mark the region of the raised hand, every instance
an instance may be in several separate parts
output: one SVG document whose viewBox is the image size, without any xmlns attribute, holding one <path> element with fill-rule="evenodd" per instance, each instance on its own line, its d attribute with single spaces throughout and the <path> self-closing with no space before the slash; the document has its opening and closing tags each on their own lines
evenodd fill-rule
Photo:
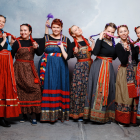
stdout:
<svg viewBox="0 0 140 140">
<path fill-rule="evenodd" d="M 105 37 L 103 36 L 107 33 L 104 31 L 100 33 L 100 35 L 99 39 L 101 40 Z"/>
<path fill-rule="evenodd" d="M 6 40 L 6 36 L 7 37 L 6 33 L 3 33 L 3 40 Z"/>
<path fill-rule="evenodd" d="M 46 27 L 50 27 L 50 23 L 48 19 L 45 24 Z"/>
<path fill-rule="evenodd" d="M 78 53 L 78 47 L 75 47 L 74 49 L 74 53 Z"/>
<path fill-rule="evenodd" d="M 16 40 L 11 37 L 11 41 L 10 44 L 12 45 L 15 41 Z M 12 36 L 15 38 L 16 38 L 16 36 Z"/>
<path fill-rule="evenodd" d="M 92 43 L 96 43 L 95 42 L 92 37 L 89 37 L 89 39 Z"/>
<path fill-rule="evenodd" d="M 38 46 L 37 42 L 33 42 L 33 48 L 36 49 L 38 48 Z"/>
</svg>

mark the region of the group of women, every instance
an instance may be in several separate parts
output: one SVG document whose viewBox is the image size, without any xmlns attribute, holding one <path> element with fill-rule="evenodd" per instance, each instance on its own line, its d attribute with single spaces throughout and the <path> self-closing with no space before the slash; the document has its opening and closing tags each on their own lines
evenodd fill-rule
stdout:
<svg viewBox="0 0 140 140">
<path fill-rule="evenodd" d="M 69 28 L 69 34 L 74 40 L 71 44 L 70 40 L 62 34 L 63 24 L 62 20 L 58 19 L 54 19 L 50 25 L 49 20 L 46 21 L 45 30 L 45 36 L 41 38 L 32 39 L 32 27 L 28 24 L 24 24 L 20 25 L 20 37 L 17 38 L 9 33 L 2 31 L 7 18 L 0 14 L 0 95 L 0 125 L 7 127 L 12 126 L 4 118 L 17 117 L 22 114 L 20 122 L 24 122 L 27 118 L 27 114 L 30 114 L 31 124 L 36 125 L 37 124 L 36 115 L 40 113 L 40 121 L 47 121 L 54 122 L 59 119 L 63 122 L 65 120 L 69 120 L 69 117 L 81 121 L 84 119 L 89 119 L 92 121 L 100 123 L 111 123 L 111 121 L 116 121 L 123 124 L 137 123 L 137 119 L 140 119 L 140 102 L 139 97 L 140 87 L 140 64 L 138 63 L 140 60 L 139 51 L 140 27 L 134 28 L 138 38 L 136 42 L 132 41 L 129 36 L 129 31 L 127 25 L 121 25 L 117 27 L 114 23 L 107 23 L 103 32 L 99 34 L 100 36 L 95 43 L 91 36 L 89 39 L 92 43 L 91 46 L 87 39 L 82 36 L 82 31 L 78 26 L 74 25 Z M 71 88 L 69 88 L 69 73 L 67 60 L 74 57 L 77 57 L 77 62 L 74 68 L 72 80 L 71 84 Z M 114 69 L 112 65 L 112 60 L 116 59 L 118 57 L 121 63 L 118 69 L 117 78 L 115 76 Z M 38 67 L 38 73 L 34 64 L 34 54 L 41 56 Z M 114 38 L 115 38 L 114 34 L 116 30 L 118 34 L 117 38 L 120 38 L 120 42 L 115 45 Z M 94 63 L 91 57 L 92 54 L 96 56 Z M 49 34 L 48 28 L 52 28 L 52 34 Z M 9 42 L 8 36 L 11 36 L 11 42 Z M 15 56 L 15 61 L 13 66 L 13 59 Z"/>
</svg>

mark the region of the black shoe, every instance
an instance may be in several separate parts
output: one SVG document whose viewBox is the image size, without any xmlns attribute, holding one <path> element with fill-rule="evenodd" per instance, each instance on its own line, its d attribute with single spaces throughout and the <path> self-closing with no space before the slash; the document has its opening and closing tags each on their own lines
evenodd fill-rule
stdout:
<svg viewBox="0 0 140 140">
<path fill-rule="evenodd" d="M 8 122 L 3 119 L 0 119 L 0 125 L 4 127 L 11 127 L 11 126 Z"/>
<path fill-rule="evenodd" d="M 4 120 L 4 121 L 6 125 L 10 125 L 11 127 L 11 125 L 8 121 Z"/>
</svg>

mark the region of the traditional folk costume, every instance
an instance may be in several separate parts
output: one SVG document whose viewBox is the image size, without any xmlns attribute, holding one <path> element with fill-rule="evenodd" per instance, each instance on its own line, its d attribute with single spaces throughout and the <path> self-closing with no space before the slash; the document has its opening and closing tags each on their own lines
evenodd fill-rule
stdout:
<svg viewBox="0 0 140 140">
<path fill-rule="evenodd" d="M 133 45 L 128 45 L 128 46 L 130 49 L 130 51 L 126 51 L 122 42 L 120 41 L 121 42 L 117 44 L 115 48 L 116 53 L 121 63 L 121 65 L 119 69 L 117 75 L 116 84 L 116 88 L 115 107 L 115 120 L 117 121 L 125 124 L 136 123 L 137 108 L 138 100 L 138 96 L 136 92 L 136 81 L 135 77 L 136 73 L 136 67 L 138 59 L 138 54 L 136 50 Z"/>
<path fill-rule="evenodd" d="M 14 65 L 15 75 L 17 86 L 17 90 L 19 98 L 21 109 L 21 110 L 23 114 L 32 113 L 40 113 L 41 111 L 41 88 L 40 81 L 38 76 L 37 71 L 34 64 L 34 56 L 35 54 L 40 55 L 43 53 L 44 49 L 45 42 L 45 38 L 41 38 L 43 39 L 34 39 L 39 45 L 40 46 L 36 49 L 34 49 L 30 39 L 28 40 L 17 40 L 13 45 L 13 49 L 11 52 L 13 57 L 15 56 L 16 61 L 15 61 Z"/>
<path fill-rule="evenodd" d="M 137 66 L 136 78 L 137 82 L 137 94 L 139 97 L 139 99 L 137 111 L 137 121 L 138 119 L 140 123 L 140 46 L 138 46 L 137 45 L 136 50 L 138 54 L 138 60 L 139 62 Z"/>
<path fill-rule="evenodd" d="M 16 84 L 15 80 L 13 64 L 13 60 L 11 54 L 11 48 L 8 39 L 7 40 L 3 47 L 0 45 L 0 117 L 10 118 L 11 117 L 18 117 L 20 113 L 21 115 L 21 110 L 19 104 L 19 102 L 17 94 Z M 0 30 L 0 43 L 3 41 L 2 33 L 3 35 L 4 31 L 2 30 Z"/>
<path fill-rule="evenodd" d="M 114 59 L 116 58 L 115 53 L 115 49 L 111 41 L 105 38 L 102 40 L 97 39 L 95 46 L 93 50 L 93 54 L 97 56 L 92 65 L 91 66 L 90 72 L 89 75 L 89 79 L 87 88 L 87 92 L 85 104 L 84 113 L 84 119 L 86 119 L 90 118 L 91 122 L 92 121 L 103 123 L 107 123 L 106 122 L 115 120 L 115 75 L 112 63 L 112 59 Z"/>
<path fill-rule="evenodd" d="M 77 119 L 81 117 L 83 117 L 85 102 L 85 98 L 87 91 L 87 86 L 89 74 L 90 67 L 93 61 L 91 58 L 91 52 L 88 51 L 88 47 L 85 42 L 86 41 L 82 41 L 78 43 L 79 48 L 78 53 L 77 53 L 73 55 L 77 58 L 77 62 L 76 64 L 73 73 L 73 77 L 71 85 L 70 100 L 70 115 L 68 115 L 74 119 Z M 72 46 L 75 47 L 75 42 L 74 43 L 73 41 Z"/>
<path fill-rule="evenodd" d="M 44 54 L 41 58 L 39 64 L 38 72 L 39 74 L 43 92 L 41 104 L 41 116 L 40 121 L 48 121 L 53 122 L 59 119 L 61 119 L 62 123 L 65 119 L 68 120 L 69 120 L 69 73 L 67 61 L 63 58 L 61 51 L 57 44 L 60 39 L 56 39 L 47 34 L 46 37 L 45 50 Z M 63 36 L 62 41 L 65 50 L 68 54 L 70 45 L 71 44 L 69 39 L 67 37 Z"/>
</svg>

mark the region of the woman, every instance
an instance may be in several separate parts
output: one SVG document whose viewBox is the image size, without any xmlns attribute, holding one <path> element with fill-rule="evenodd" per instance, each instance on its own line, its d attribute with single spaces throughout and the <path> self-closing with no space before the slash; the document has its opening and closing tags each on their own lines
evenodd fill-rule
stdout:
<svg viewBox="0 0 140 140">
<path fill-rule="evenodd" d="M 136 103 L 137 105 L 136 85 L 136 81 L 135 77 L 136 71 L 136 67 L 138 59 L 138 54 L 136 50 L 132 44 L 131 46 L 129 39 L 128 41 L 129 35 L 129 31 L 127 25 L 120 25 L 119 27 L 118 25 L 117 31 L 120 38 L 120 42 L 116 45 L 115 50 L 118 57 L 121 63 L 121 65 L 118 71 L 117 75 L 116 84 L 116 89 L 115 106 L 115 120 L 120 123 L 125 124 L 130 124 L 130 122 L 135 123 L 136 123 L 136 114 L 137 108 Z"/>
<path fill-rule="evenodd" d="M 110 36 L 109 36 L 106 34 L 113 35 L 114 35 L 116 29 L 116 25 L 113 23 L 108 23 L 107 25 L 106 23 L 105 29 L 100 35 L 100 37 L 96 42 L 95 46 L 93 50 L 93 54 L 97 56 L 91 67 L 89 75 L 89 79 L 88 83 L 86 99 L 85 103 L 84 114 L 84 119 L 86 119 L 90 118 L 91 121 L 93 121 L 101 123 L 106 123 L 115 120 L 115 101 L 114 103 L 115 95 L 115 75 L 114 70 L 112 64 L 112 59 L 114 59 L 116 58 L 115 53 L 114 43 Z"/>
<path fill-rule="evenodd" d="M 66 61 L 70 57 L 68 56 L 70 48 L 69 50 L 71 44 L 69 39 L 63 35 L 62 34 L 63 24 L 61 20 L 59 19 L 54 19 L 51 25 L 52 33 L 53 34 L 46 34 L 45 37 L 46 41 L 45 42 L 45 50 L 44 54 L 40 59 L 38 72 L 40 77 L 42 88 L 43 96 L 42 94 L 41 111 L 41 121 L 47 121 L 54 122 L 59 119 L 61 119 L 62 123 L 65 119 L 69 121 L 69 73 L 67 61 Z M 46 26 L 46 31 L 48 31 L 48 26 Z"/>
<path fill-rule="evenodd" d="M 137 27 L 136 26 L 134 30 L 138 38 L 135 42 L 132 43 L 138 45 L 136 46 L 136 50 L 138 54 L 138 62 L 136 75 L 137 85 L 137 94 L 139 97 L 138 105 L 137 114 L 137 123 L 140 124 L 140 42 L 139 44 L 140 36 L 140 26 Z M 140 125 L 139 126 L 140 128 Z"/>
<path fill-rule="evenodd" d="M 10 50 L 12 50 L 11 49 L 10 44 L 11 44 L 12 45 L 14 41 L 12 38 L 10 43 L 9 45 L 8 37 L 7 39 L 7 35 L 2 29 L 4 28 L 6 20 L 6 19 L 7 18 L 2 15 L 0 15 L 0 67 L 1 65 L 0 70 L 0 125 L 5 126 L 3 127 L 8 127 L 12 126 L 4 119 L 4 117 L 7 118 L 14 117 L 18 117 L 21 112 L 17 95 L 17 91 L 16 86 L 14 74 L 13 63 L 13 61 Z"/>
<path fill-rule="evenodd" d="M 87 86 L 89 73 L 90 67 L 92 63 L 93 60 L 91 58 L 91 51 L 93 50 L 95 43 L 94 45 L 94 41 L 91 37 L 90 40 L 92 43 L 92 44 L 91 48 L 88 42 L 82 35 L 83 32 L 82 31 L 78 26 L 73 25 L 70 29 L 69 27 L 69 34 L 73 37 L 74 41 L 72 44 L 72 48 L 74 49 L 74 55 L 77 59 L 78 60 L 76 64 L 74 69 L 72 82 L 71 84 L 70 101 L 70 117 L 72 117 L 74 119 L 79 119 L 79 121 L 82 121 L 84 110 L 85 102 L 85 98 L 87 91 Z"/>
<path fill-rule="evenodd" d="M 31 35 L 32 33 L 32 27 L 28 24 L 22 24 L 20 27 L 20 35 L 21 35 L 17 41 L 13 44 L 13 50 L 11 51 L 13 58 L 15 55 L 16 62 L 15 60 L 14 67 L 16 80 L 17 86 L 17 90 L 20 102 L 20 103 L 22 114 L 24 114 L 20 122 L 24 122 L 27 116 L 25 114 L 29 113 L 33 116 L 31 118 L 32 120 L 32 125 L 36 125 L 37 123 L 36 118 L 36 114 L 40 113 L 41 111 L 41 93 L 40 82 L 34 63 L 34 55 L 36 54 L 41 56 L 44 50 L 44 46 L 45 38 L 39 39 L 35 39 L 33 40 Z M 29 38 L 30 36 L 30 40 Z"/>
</svg>

